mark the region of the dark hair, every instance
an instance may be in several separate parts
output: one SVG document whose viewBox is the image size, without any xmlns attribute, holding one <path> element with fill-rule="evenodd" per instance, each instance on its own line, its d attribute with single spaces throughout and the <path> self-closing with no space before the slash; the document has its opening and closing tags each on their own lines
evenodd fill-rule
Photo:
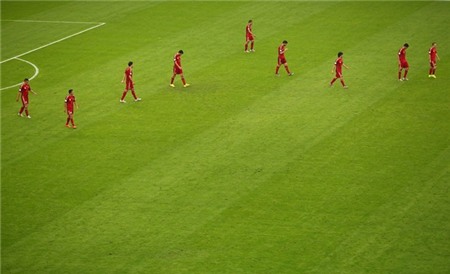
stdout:
<svg viewBox="0 0 450 274">
<path fill-rule="evenodd" d="M 437 43 L 436 42 L 432 42 L 432 45 L 436 45 Z"/>
<path fill-rule="evenodd" d="M 29 81 L 29 79 L 27 78 L 25 78 L 24 81 Z"/>
<path fill-rule="evenodd" d="M 248 23 L 251 23 L 252 21 L 253 20 L 249 20 Z"/>
<path fill-rule="evenodd" d="M 338 52 L 337 56 L 340 57 L 343 55 L 343 52 Z"/>
<path fill-rule="evenodd" d="M 284 44 L 288 44 L 288 41 L 287 40 L 283 40 L 282 44 L 283 43 Z"/>
<path fill-rule="evenodd" d="M 68 91 L 69 95 L 73 90 L 74 89 L 69 89 Z"/>
<path fill-rule="evenodd" d="M 407 48 L 409 47 L 409 44 L 407 43 L 406 42 L 403 46 Z"/>
<path fill-rule="evenodd" d="M 130 66 L 134 64 L 132 63 L 134 62 L 130 61 L 128 62 L 128 66 Z"/>
<path fill-rule="evenodd" d="M 178 53 L 183 54 L 184 54 L 183 50 L 179 50 Z"/>
</svg>

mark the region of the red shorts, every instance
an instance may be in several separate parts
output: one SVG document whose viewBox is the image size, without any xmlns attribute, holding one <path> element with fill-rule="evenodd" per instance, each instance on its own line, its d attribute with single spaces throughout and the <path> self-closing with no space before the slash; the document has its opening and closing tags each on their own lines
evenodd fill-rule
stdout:
<svg viewBox="0 0 450 274">
<path fill-rule="evenodd" d="M 25 96 L 21 96 L 22 104 L 25 105 L 29 103 L 28 96 L 24 97 Z"/>
<path fill-rule="evenodd" d="M 73 109 L 69 109 L 71 108 L 67 109 L 67 114 L 70 115 L 74 113 Z"/>
<path fill-rule="evenodd" d="M 407 61 L 405 60 L 401 60 L 400 63 L 400 67 L 402 68 L 406 68 L 404 69 L 409 68 L 409 65 Z"/>
<path fill-rule="evenodd" d="M 173 73 L 176 74 L 182 74 L 183 72 L 183 70 L 177 67 L 174 67 L 173 69 Z"/>
<path fill-rule="evenodd" d="M 127 80 L 125 89 L 128 90 L 133 90 L 134 88 L 134 83 L 132 81 L 128 82 Z"/>
<path fill-rule="evenodd" d="M 430 61 L 430 67 L 432 68 L 436 67 L 436 61 Z"/>
<path fill-rule="evenodd" d="M 249 41 L 253 41 L 254 39 L 255 38 L 251 35 L 247 35 L 246 38 L 247 43 Z"/>
<path fill-rule="evenodd" d="M 341 78 L 342 76 L 342 71 L 336 71 L 335 77 L 337 78 Z"/>
<path fill-rule="evenodd" d="M 278 65 L 284 64 L 287 63 L 286 59 L 283 57 L 278 57 Z"/>
</svg>

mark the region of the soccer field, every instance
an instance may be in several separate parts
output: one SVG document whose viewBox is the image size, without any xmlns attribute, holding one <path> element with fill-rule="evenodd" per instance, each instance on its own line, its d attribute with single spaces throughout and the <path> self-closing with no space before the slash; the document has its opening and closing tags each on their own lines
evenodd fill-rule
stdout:
<svg viewBox="0 0 450 274">
<path fill-rule="evenodd" d="M 1 1 L 1 273 L 411 273 L 450 273 L 450 35 L 450 2 L 435 2 L 221 1 Z M 36 95 L 30 94 L 30 119 L 16 116 L 21 104 L 15 101 L 19 84 L 27 76 Z M 128 61 L 133 61 L 136 93 L 143 101 L 134 102 L 129 92 L 126 104 L 118 103 L 124 87 L 121 81 Z M 80 108 L 74 112 L 77 129 L 65 128 L 64 98 L 72 87 Z M 189 87 L 184 89 L 178 75 L 174 88 L 169 87 L 175 52 L 183 49 L 182 65 Z M 397 51 L 408 42 L 409 81 L 397 81 Z M 338 81 L 330 89 L 331 71 L 339 51 L 344 52 L 346 90 Z M 289 41 L 286 57 L 293 76 L 288 76 L 283 67 L 276 78 L 277 48 L 283 40 Z M 428 48 L 436 40 L 439 57 L 436 80 L 428 77 Z M 252 18 L 256 52 L 244 53 L 245 25 Z"/>
</svg>

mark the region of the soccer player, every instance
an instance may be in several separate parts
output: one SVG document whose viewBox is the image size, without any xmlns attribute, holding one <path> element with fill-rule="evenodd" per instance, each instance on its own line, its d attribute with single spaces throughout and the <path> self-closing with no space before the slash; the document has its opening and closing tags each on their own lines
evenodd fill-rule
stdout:
<svg viewBox="0 0 450 274">
<path fill-rule="evenodd" d="M 29 100 L 28 96 L 29 92 L 31 92 L 36 95 L 38 94 L 32 90 L 29 84 L 29 79 L 27 78 L 25 78 L 19 89 L 19 91 L 16 97 L 16 101 L 18 101 L 20 96 L 22 102 L 22 106 L 19 111 L 18 114 L 18 116 L 23 117 L 23 112 L 25 109 L 25 113 L 27 118 L 31 118 L 31 117 L 28 110 Z"/>
<path fill-rule="evenodd" d="M 285 39 L 280 46 L 278 48 L 278 61 L 275 72 L 276 76 L 279 76 L 279 69 L 281 65 L 284 65 L 285 69 L 289 76 L 292 76 L 293 74 L 293 73 L 289 71 L 288 64 L 285 57 L 285 52 L 289 49 L 285 47 L 288 43 Z"/>
<path fill-rule="evenodd" d="M 330 83 L 330 88 L 338 78 L 339 78 L 342 85 L 344 89 L 348 88 L 349 87 L 345 85 L 342 72 L 342 67 L 344 67 L 347 69 L 349 69 L 350 68 L 346 66 L 343 61 L 343 52 L 338 52 L 337 57 L 338 55 L 338 57 L 335 62 L 332 70 L 332 74 L 335 73 L 335 76 Z"/>
<path fill-rule="evenodd" d="M 125 88 L 123 92 L 122 96 L 120 100 L 120 103 L 126 103 L 125 99 L 124 101 L 126 95 L 129 90 L 131 90 L 133 96 L 135 101 L 142 101 L 140 100 L 142 99 L 137 97 L 134 89 L 133 72 L 133 63 L 131 60 L 129 63 L 128 61 L 128 66 L 125 71 L 124 76 L 122 80 L 122 83 L 126 82 L 125 83 Z"/>
<path fill-rule="evenodd" d="M 246 26 L 246 41 L 244 45 L 245 47 L 245 52 L 254 52 L 254 37 L 257 37 L 253 34 L 252 29 L 252 20 L 249 20 L 247 25 Z M 250 42 L 250 50 L 248 50 L 248 45 Z"/>
<path fill-rule="evenodd" d="M 170 85 L 171 87 L 175 87 L 174 82 L 174 80 L 177 74 L 178 74 L 182 77 L 181 78 L 183 85 L 185 88 L 189 86 L 191 84 L 186 83 L 186 81 L 184 77 L 183 72 L 181 65 L 181 57 L 184 53 L 183 50 L 179 50 L 174 56 L 173 60 L 174 64 L 173 69 L 173 75 L 171 79 Z"/>
<path fill-rule="evenodd" d="M 430 62 L 429 77 L 432 78 L 436 78 L 435 74 L 437 65 L 436 63 L 436 59 L 439 60 L 441 60 L 440 59 L 437 53 L 437 43 L 435 42 L 433 42 L 431 47 L 429 50 L 429 58 Z"/>
<path fill-rule="evenodd" d="M 77 105 L 75 97 L 73 93 L 73 89 L 69 89 L 68 94 L 65 99 L 64 108 L 64 110 L 67 114 L 68 115 L 67 120 L 65 125 L 66 127 L 75 129 L 77 128 L 75 124 L 73 119 L 74 111 L 74 107 L 75 105 L 78 110 L 78 105 Z M 72 126 L 69 125 L 69 122 L 71 122 Z"/>
<path fill-rule="evenodd" d="M 406 59 L 406 51 L 409 47 L 409 45 L 410 44 L 406 43 L 400 49 L 398 53 L 399 62 L 398 79 L 400 81 L 406 81 L 409 79 L 405 76 L 407 76 L 409 68 L 409 65 Z M 403 79 L 401 76 L 402 72 L 403 69 L 404 71 Z"/>
</svg>

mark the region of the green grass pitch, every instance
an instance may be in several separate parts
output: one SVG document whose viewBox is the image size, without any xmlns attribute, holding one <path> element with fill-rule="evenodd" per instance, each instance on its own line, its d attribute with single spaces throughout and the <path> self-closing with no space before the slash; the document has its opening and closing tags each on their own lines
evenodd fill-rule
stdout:
<svg viewBox="0 0 450 274">
<path fill-rule="evenodd" d="M 450 2 L 419 2 L 237 1 L 97 1 L 1 1 L 1 88 L 15 85 L 39 72 L 30 84 L 39 95 L 30 95 L 30 119 L 18 117 L 17 87 L 1 90 L 1 273 L 376 273 L 450 273 L 450 35 Z M 123 72 L 128 61 L 133 60 L 136 91 L 143 101 L 134 103 L 128 93 L 127 104 L 120 104 Z M 74 115 L 78 130 L 65 128 L 64 99 L 69 88 L 73 88 L 80 108 Z M 330 89 L 331 70 L 338 51 L 343 51 L 345 64 L 351 68 L 343 72 L 349 89 L 344 90 L 338 82 Z M 169 88 L 174 52 L 184 49 L 182 62 L 189 88 L 183 88 L 178 77 L 175 88 Z M 411 45 L 407 52 L 410 69 L 407 82 L 397 82 L 397 51 L 405 41 Z M 282 67 L 280 77 L 274 77 L 277 46 L 285 39 L 289 42 L 286 57 L 294 76 L 288 77 Z M 437 79 L 428 79 L 428 50 L 433 40 L 438 43 Z M 253 18 L 256 53 L 244 54 L 245 25 Z"/>
</svg>

